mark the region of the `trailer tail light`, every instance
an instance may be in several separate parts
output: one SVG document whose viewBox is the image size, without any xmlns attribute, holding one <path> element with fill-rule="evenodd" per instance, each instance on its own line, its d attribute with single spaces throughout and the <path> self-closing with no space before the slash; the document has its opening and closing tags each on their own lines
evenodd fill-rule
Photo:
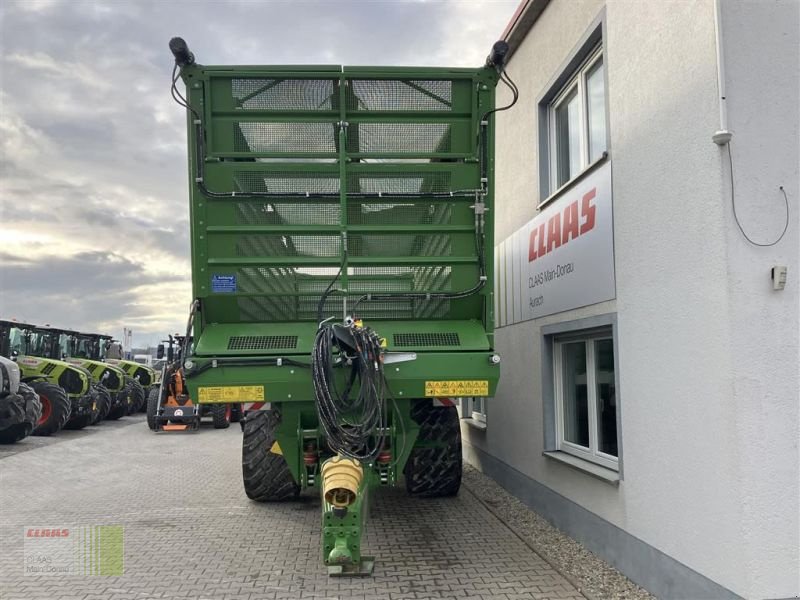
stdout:
<svg viewBox="0 0 800 600">
<path fill-rule="evenodd" d="M 310 443 L 305 445 L 303 457 L 304 463 L 307 467 L 312 467 L 316 465 L 318 461 L 318 455 L 315 443 Z"/>
<path fill-rule="evenodd" d="M 454 398 L 444 397 L 433 398 L 433 406 L 444 407 L 450 407 L 456 405 Z"/>
</svg>

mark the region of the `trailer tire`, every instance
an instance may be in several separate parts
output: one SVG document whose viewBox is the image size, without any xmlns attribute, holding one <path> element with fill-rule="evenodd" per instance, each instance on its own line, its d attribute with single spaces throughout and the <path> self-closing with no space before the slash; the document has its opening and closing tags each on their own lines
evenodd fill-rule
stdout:
<svg viewBox="0 0 800 600">
<path fill-rule="evenodd" d="M 63 429 L 71 414 L 71 402 L 64 389 L 57 385 L 44 381 L 32 382 L 32 389 L 39 395 L 42 411 L 41 417 L 35 426 L 32 434 L 38 436 L 48 436 Z"/>
<path fill-rule="evenodd" d="M 244 426 L 242 454 L 243 481 L 246 494 L 250 499 L 261 502 L 282 501 L 293 499 L 299 495 L 300 487 L 294 480 L 283 455 L 271 452 L 276 440 L 275 432 L 280 422 L 280 414 L 276 411 L 259 411 L 248 414 Z"/>
<path fill-rule="evenodd" d="M 150 430 L 157 431 L 159 428 L 157 420 L 157 415 L 160 387 L 152 387 L 147 397 L 146 413 L 147 423 Z"/>
<path fill-rule="evenodd" d="M 231 420 L 232 406 L 229 404 L 216 404 L 210 407 L 210 411 L 212 418 L 214 429 L 224 429 L 230 427 Z"/>
<path fill-rule="evenodd" d="M 109 391 L 101 384 L 93 384 L 93 389 L 95 394 L 97 406 L 97 410 L 91 423 L 91 425 L 96 425 L 106 418 L 111 407 L 111 397 Z"/>
<path fill-rule="evenodd" d="M 455 407 L 433 406 L 430 400 L 416 402 L 412 409 L 412 419 L 420 425 L 418 441 L 438 444 L 433 447 L 413 448 L 404 470 L 406 489 L 410 495 L 422 497 L 437 497 L 454 496 L 459 492 L 462 476 L 462 452 L 459 416 Z"/>
</svg>

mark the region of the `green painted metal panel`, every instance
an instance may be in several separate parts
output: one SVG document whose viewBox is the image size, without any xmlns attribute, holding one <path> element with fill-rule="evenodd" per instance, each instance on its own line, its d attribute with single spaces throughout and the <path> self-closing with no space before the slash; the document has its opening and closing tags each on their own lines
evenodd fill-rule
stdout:
<svg viewBox="0 0 800 600">
<path fill-rule="evenodd" d="M 289 356 L 303 360 L 310 355 L 317 329 L 316 322 L 284 322 L 280 323 L 209 324 L 195 348 L 195 357 L 234 356 Z M 479 320 L 432 320 L 428 321 L 382 320 L 364 322 L 386 339 L 388 352 L 418 352 L 452 350 L 465 352 L 482 350 L 489 351 L 490 347 L 486 334 Z"/>
<path fill-rule="evenodd" d="M 492 220 L 491 151 L 482 172 L 478 142 L 481 115 L 493 107 L 497 74 L 491 69 L 336 67 L 220 67 L 193 65 L 182 69 L 190 103 L 202 118 L 204 133 L 201 148 L 196 127 L 188 123 L 192 164 L 203 161 L 202 182 L 197 180 L 197 167 L 192 167 L 192 245 L 194 294 L 203 305 L 202 318 L 194 327 L 201 346 L 205 324 L 315 321 L 315 302 L 332 281 L 338 290 L 323 307 L 324 316 L 341 316 L 365 294 L 452 293 L 472 288 L 479 278 L 474 192 L 488 185 L 482 197 L 488 208 L 482 254 L 487 273 L 486 284 L 474 297 L 435 301 L 414 300 L 366 301 L 361 316 L 386 320 L 475 319 L 491 332 Z"/>
<path fill-rule="evenodd" d="M 212 359 L 193 357 L 197 374 L 188 373 L 187 386 L 192 397 L 198 398 L 197 388 L 203 386 L 250 385 L 264 385 L 265 402 L 314 402 L 314 396 L 310 368 L 291 364 L 276 366 L 265 359 L 264 355 L 251 354 L 217 359 L 217 367 L 201 370 Z M 385 365 L 385 370 L 390 392 L 395 398 L 425 398 L 425 381 L 464 381 L 484 380 L 488 382 L 488 396 L 494 395 L 499 377 L 499 365 L 490 364 L 491 351 L 417 351 L 415 360 Z M 290 358 L 310 364 L 309 355 L 295 355 L 281 354 L 282 358 Z M 343 377 L 347 374 L 342 370 Z"/>
</svg>

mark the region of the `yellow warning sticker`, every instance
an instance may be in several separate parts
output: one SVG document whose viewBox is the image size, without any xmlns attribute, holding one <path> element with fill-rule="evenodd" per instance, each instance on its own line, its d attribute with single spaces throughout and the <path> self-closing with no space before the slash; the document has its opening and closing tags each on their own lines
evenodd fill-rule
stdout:
<svg viewBox="0 0 800 600">
<path fill-rule="evenodd" d="M 489 384 L 488 380 L 450 380 L 446 381 L 425 381 L 425 397 L 451 397 L 474 396 L 488 396 L 489 392 Z"/>
<path fill-rule="evenodd" d="M 279 441 L 275 441 L 271 447 L 270 450 L 271 453 L 279 455 L 283 455 L 281 448 L 278 442 Z"/>
<path fill-rule="evenodd" d="M 226 403 L 249 402 L 264 402 L 264 385 L 261 386 L 237 386 L 203 387 L 199 387 L 199 403 Z"/>
</svg>

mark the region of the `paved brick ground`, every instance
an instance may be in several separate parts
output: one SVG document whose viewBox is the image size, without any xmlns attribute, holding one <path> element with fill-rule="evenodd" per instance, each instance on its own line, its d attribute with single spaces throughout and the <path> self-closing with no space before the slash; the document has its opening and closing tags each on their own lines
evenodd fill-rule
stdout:
<svg viewBox="0 0 800 600">
<path fill-rule="evenodd" d="M 132 599 L 166 598 L 275 599 L 290 598 L 415 599 L 439 598 L 516 600 L 525 598 L 548 599 L 582 598 L 581 594 L 481 505 L 470 493 L 463 491 L 457 498 L 426 500 L 409 499 L 401 489 L 384 489 L 376 493 L 364 550 L 378 558 L 372 579 L 329 579 L 321 563 L 319 546 L 320 510 L 318 498 L 311 494 L 292 504 L 268 505 L 249 502 L 242 489 L 239 464 L 241 435 L 238 425 L 222 431 L 205 427 L 195 434 L 152 434 L 141 417 L 128 417 L 79 432 L 63 432 L 51 438 L 29 438 L 13 447 L 0 448 L 0 599 Z M 125 565 L 122 577 L 32 576 L 23 573 L 23 531 L 27 526 L 69 527 L 120 523 L 125 529 Z"/>
</svg>

